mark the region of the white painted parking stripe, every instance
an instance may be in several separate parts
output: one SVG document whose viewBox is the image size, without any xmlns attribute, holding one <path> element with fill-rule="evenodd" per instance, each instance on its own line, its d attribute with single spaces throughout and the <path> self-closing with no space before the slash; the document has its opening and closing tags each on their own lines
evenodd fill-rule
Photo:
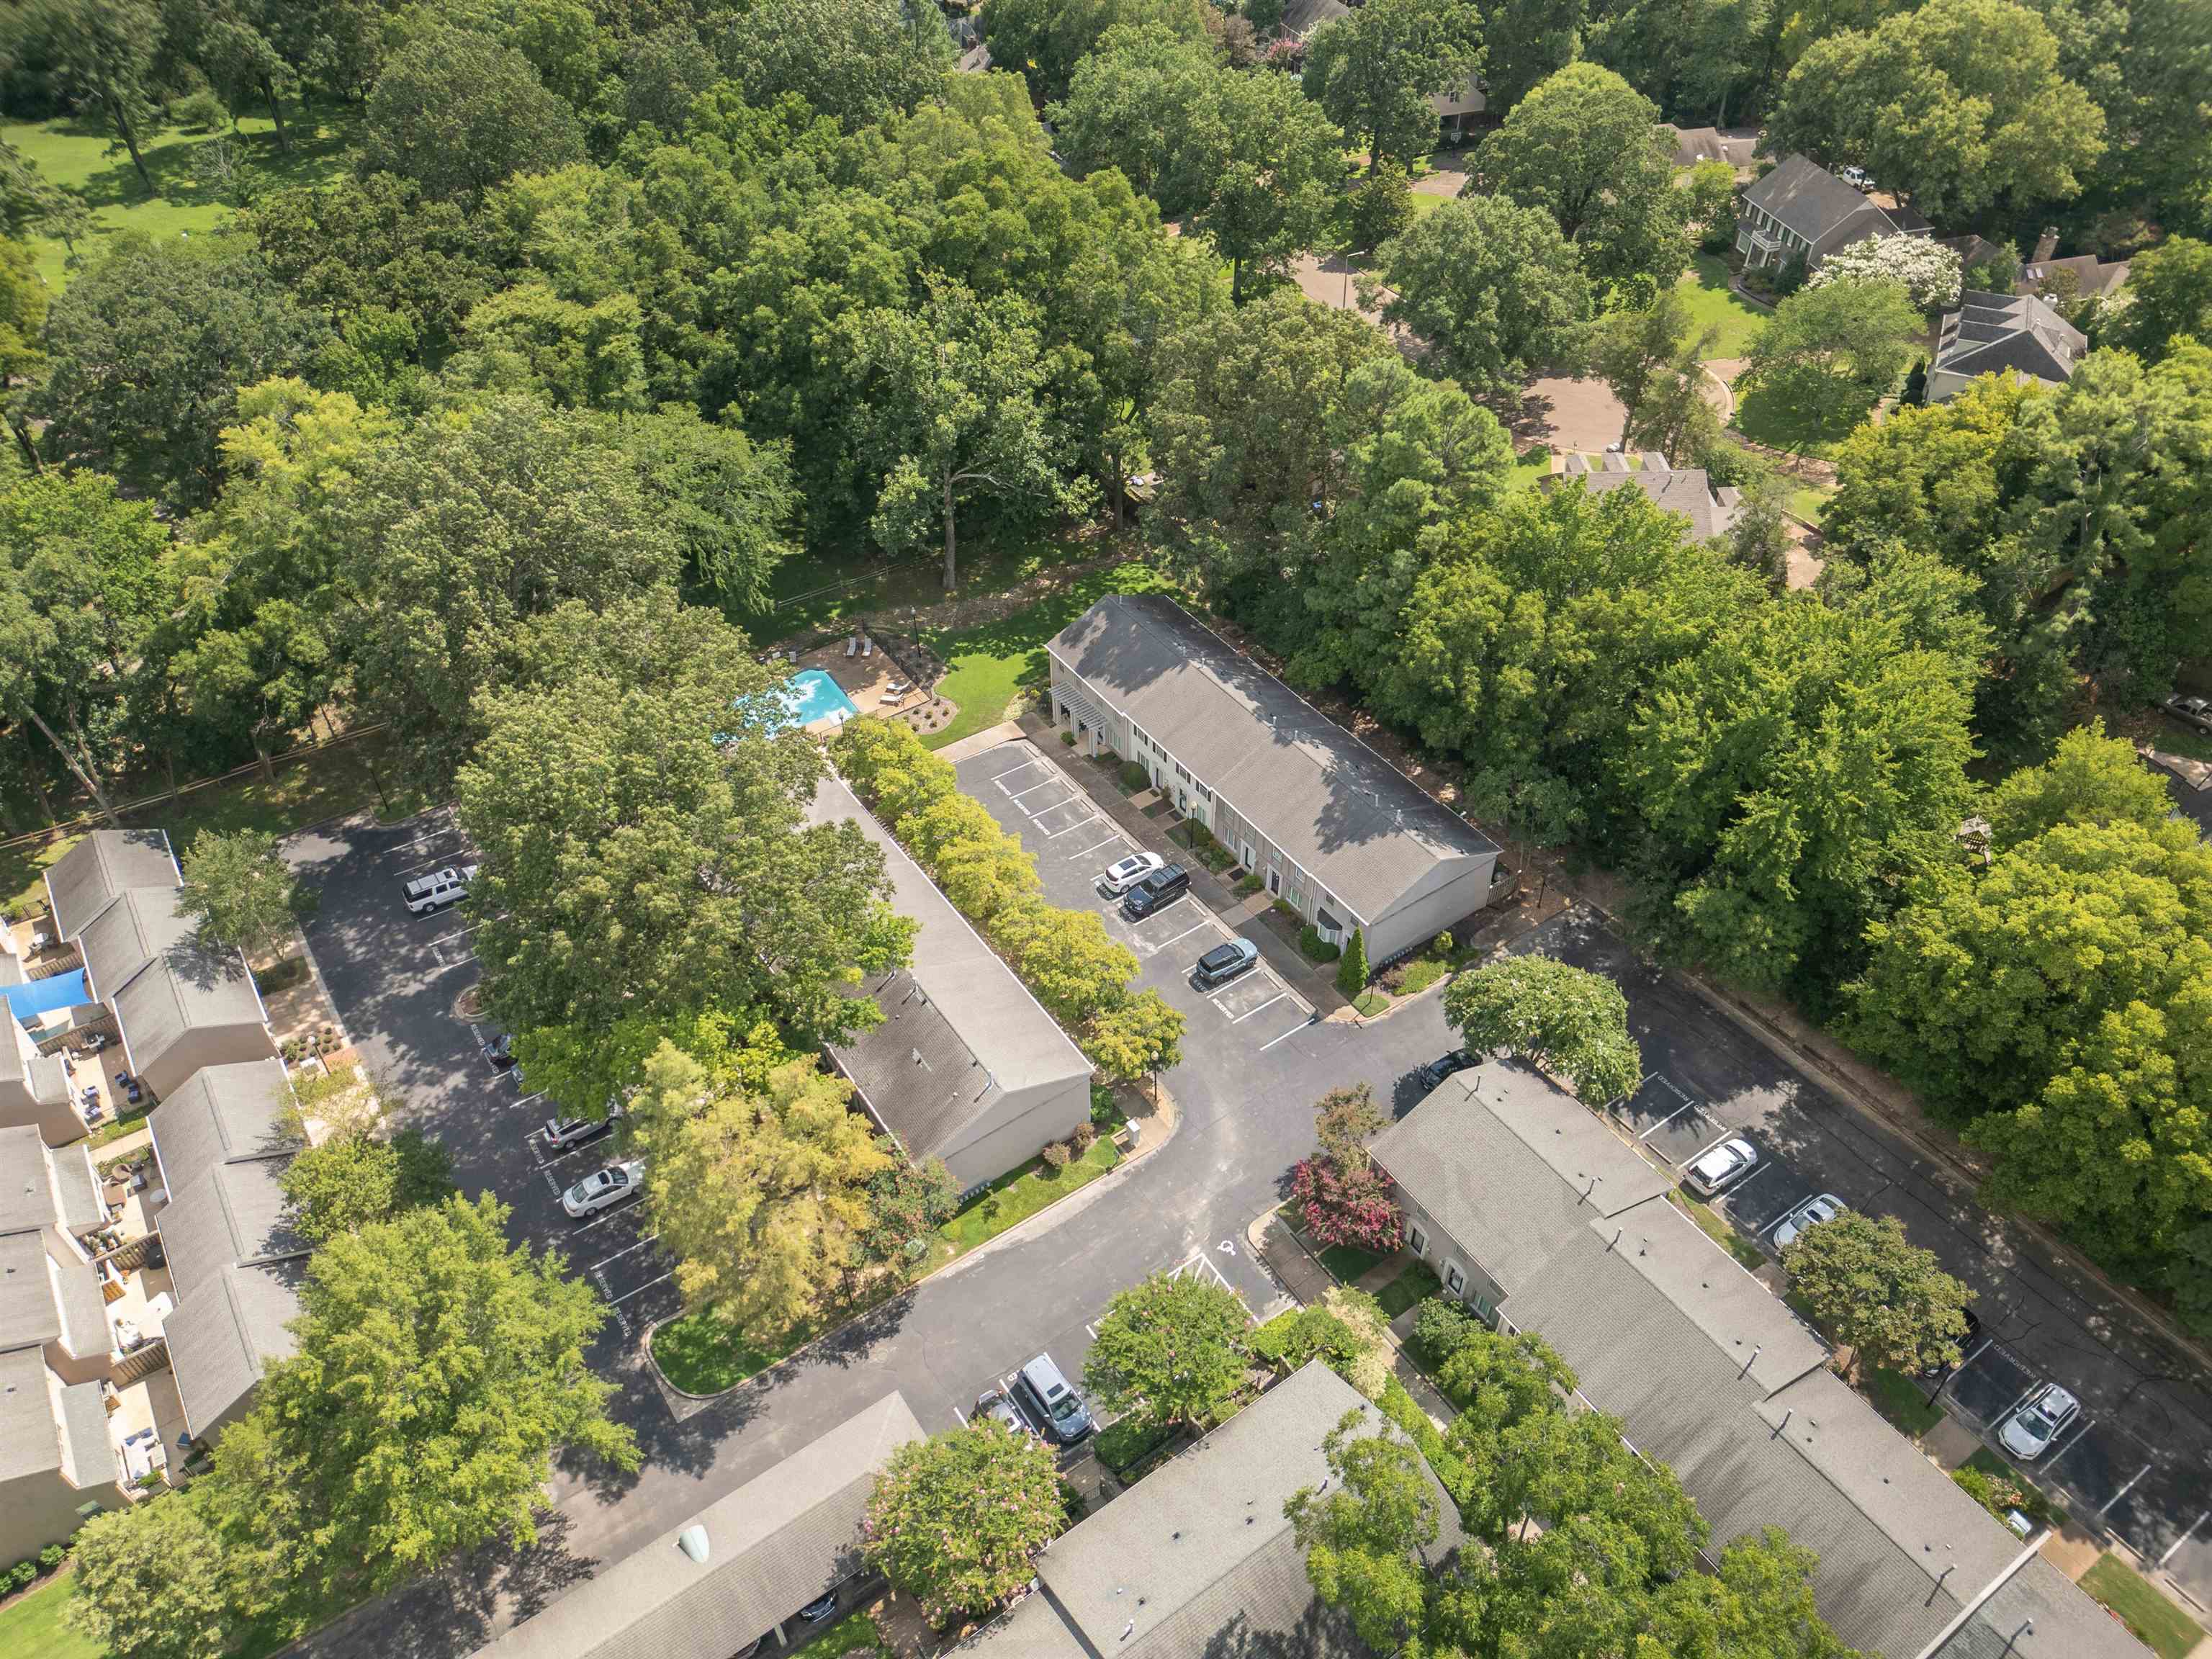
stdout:
<svg viewBox="0 0 2212 1659">
<path fill-rule="evenodd" d="M 2100 1517 L 2106 1514 L 2150 1471 L 2152 1465 L 2147 1464 L 2125 1483 L 2099 1509 L 2098 1513 Z"/>
<path fill-rule="evenodd" d="M 449 933 L 441 936 L 428 942 L 434 950 L 438 946 L 465 937 L 483 924 L 481 919 Z"/>
<path fill-rule="evenodd" d="M 1063 855 L 1071 861 L 1085 857 L 1122 839 L 1121 836 L 1117 833 L 1079 851 Z"/>
<path fill-rule="evenodd" d="M 1261 1046 L 1259 1052 L 1264 1052 L 1303 1030 L 1314 1023 L 1310 1016 L 1308 1019 L 1288 1030 Z"/>
<path fill-rule="evenodd" d="M 1181 939 L 1205 928 L 1212 918 L 1209 915 L 1206 919 L 1164 941 L 1153 950 L 1156 955 Z"/>
<path fill-rule="evenodd" d="M 603 1212 L 594 1218 L 574 1227 L 574 1232 L 580 1234 L 619 1216 L 637 1206 L 640 1200 L 634 1197 L 623 1203 Z"/>
<path fill-rule="evenodd" d="M 601 1267 L 637 1249 L 642 1249 L 656 1241 L 658 1237 L 657 1232 L 636 1242 L 601 1259 L 594 1267 Z"/>
<path fill-rule="evenodd" d="M 1060 781 L 1055 778 L 1048 777 L 1043 782 L 1028 786 L 1018 791 L 1007 791 L 1008 799 L 1018 803 L 1023 796 L 1048 787 Z"/>
<path fill-rule="evenodd" d="M 1796 1212 L 1807 1199 L 1814 1195 L 1808 1192 L 1761 1226 L 1759 1230 L 1760 1233 L 1765 1233 L 1777 1227 Z"/>
<path fill-rule="evenodd" d="M 1721 1195 L 1732 1204 L 1746 1190 L 1764 1175 L 1778 1166 L 1770 1163 L 1762 1163 L 1753 1171 Z"/>
<path fill-rule="evenodd" d="M 1046 833 L 1043 838 L 1048 840 L 1078 830 L 1087 830 L 1101 821 L 1095 814 L 1079 820 L 1060 830 Z"/>
<path fill-rule="evenodd" d="M 609 1298 L 611 1304 L 617 1305 L 673 1277 L 673 1269 L 655 1278 L 618 1296 Z"/>
<path fill-rule="evenodd" d="M 1032 766 L 1040 766 L 1043 764 L 1042 757 L 1033 753 L 1029 753 L 1018 759 L 1013 765 L 1004 769 L 994 776 L 993 781 L 1003 784 L 1004 779 Z"/>
<path fill-rule="evenodd" d="M 1285 990 L 1244 1014 L 1232 1018 L 1231 1024 L 1241 1023 L 1288 997 L 1290 994 Z"/>
<path fill-rule="evenodd" d="M 957 1420 L 963 1428 L 968 1425 L 968 1418 L 955 1406 L 952 1409 Z"/>
<path fill-rule="evenodd" d="M 2171 1559 L 2208 1518 L 2212 1518 L 2212 1509 L 2198 1516 L 2191 1525 L 2159 1559 L 2157 1565 L 2163 1569 Z"/>
<path fill-rule="evenodd" d="M 1245 975 L 1241 974 L 1206 995 L 1208 1001 L 1216 1001 L 1229 992 L 1244 988 L 1249 981 Z"/>
<path fill-rule="evenodd" d="M 1646 1139 L 1684 1113 L 1693 1109 L 1695 1103 L 1687 1103 L 1670 1114 L 1638 1137 L 1639 1140 Z"/>
<path fill-rule="evenodd" d="M 2085 1413 L 2075 1424 L 2070 1438 L 2062 1436 L 2061 1440 L 2053 1442 L 2049 1454 L 2053 1462 L 2063 1454 L 2062 1446 L 2069 1448 L 2078 1441 L 2094 1419 Z"/>
</svg>

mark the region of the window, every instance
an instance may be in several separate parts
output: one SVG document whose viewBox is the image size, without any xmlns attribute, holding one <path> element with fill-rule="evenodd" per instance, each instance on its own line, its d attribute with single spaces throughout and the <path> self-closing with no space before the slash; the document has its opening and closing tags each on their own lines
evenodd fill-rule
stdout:
<svg viewBox="0 0 2212 1659">
<path fill-rule="evenodd" d="M 1486 1292 L 1479 1291 L 1473 1298 L 1473 1304 L 1479 1316 L 1487 1322 L 1492 1321 L 1495 1310 Z"/>
<path fill-rule="evenodd" d="M 1425 1257 L 1428 1242 L 1425 1231 L 1418 1225 L 1411 1227 L 1409 1233 L 1410 1247 L 1417 1257 Z"/>
<path fill-rule="evenodd" d="M 1187 783 L 1192 781 L 1192 775 L 1180 763 L 1176 763 L 1174 768 L 1176 776 Z"/>
<path fill-rule="evenodd" d="M 1201 782 L 1193 780 L 1193 786 L 1198 796 L 1203 800 L 1210 803 L 1213 798 L 1212 791 Z"/>
<path fill-rule="evenodd" d="M 1147 735 L 1140 726 L 1135 726 L 1133 721 L 1132 729 L 1136 743 L 1140 745 L 1149 745 L 1150 740 Z"/>
<path fill-rule="evenodd" d="M 1448 1263 L 1446 1267 L 1445 1282 L 1447 1289 L 1454 1295 L 1460 1295 L 1464 1292 L 1466 1283 L 1465 1274 L 1456 1263 Z"/>
</svg>

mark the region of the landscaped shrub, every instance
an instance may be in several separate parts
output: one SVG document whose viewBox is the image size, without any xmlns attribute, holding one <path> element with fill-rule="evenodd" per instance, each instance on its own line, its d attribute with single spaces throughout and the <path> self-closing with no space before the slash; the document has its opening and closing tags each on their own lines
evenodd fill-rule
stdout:
<svg viewBox="0 0 2212 1659">
<path fill-rule="evenodd" d="M 17 1563 L 9 1570 L 6 1582 L 6 1592 L 10 1594 L 27 1589 L 38 1577 L 39 1570 L 35 1561 L 27 1559 Z"/>
<path fill-rule="evenodd" d="M 1064 747 L 1073 748 L 1077 741 L 1073 732 L 1063 729 L 1060 733 L 1060 741 Z"/>
<path fill-rule="evenodd" d="M 1273 1318 L 1254 1331 L 1248 1341 L 1254 1355 L 1286 1374 L 1296 1371 L 1317 1356 L 1326 1357 L 1334 1366 L 1348 1363 L 1358 1352 L 1358 1340 L 1352 1329 L 1326 1308 L 1317 1305 L 1295 1310 Z"/>
<path fill-rule="evenodd" d="M 1056 1171 L 1065 1170 L 1072 1161 L 1073 1155 L 1067 1144 L 1055 1141 L 1043 1147 L 1042 1155 L 1046 1165 Z"/>
<path fill-rule="evenodd" d="M 1097 1139 L 1097 1132 L 1091 1122 L 1086 1121 L 1077 1125 L 1070 1135 L 1068 1143 L 1075 1156 L 1079 1157 L 1087 1152 Z"/>
<path fill-rule="evenodd" d="M 1336 981 L 1340 991 L 1348 999 L 1358 997 L 1365 988 L 1369 978 L 1369 962 L 1362 929 L 1355 926 L 1340 963 Z"/>
<path fill-rule="evenodd" d="M 1126 794 L 1133 794 L 1148 788 L 1152 783 L 1149 775 L 1141 765 L 1131 761 L 1122 765 L 1120 775 L 1120 785 Z"/>
<path fill-rule="evenodd" d="M 38 1559 L 39 1569 L 41 1573 L 50 1573 L 58 1569 L 67 1557 L 66 1546 L 57 1543 L 48 1545 L 40 1550 Z"/>
<path fill-rule="evenodd" d="M 1475 1331 L 1484 1328 L 1464 1304 L 1442 1297 L 1433 1297 L 1421 1304 L 1416 1313 L 1413 1336 L 1420 1356 L 1432 1368 L 1441 1367 Z"/>
<path fill-rule="evenodd" d="M 1310 923 L 1302 927 L 1299 938 L 1299 949 L 1309 959 L 1317 963 L 1324 963 L 1337 960 L 1341 953 L 1340 947 L 1322 939 L 1316 927 Z"/>
<path fill-rule="evenodd" d="M 1370 1163 L 1351 1164 L 1322 1153 L 1298 1162 L 1292 1170 L 1291 1199 L 1307 1232 L 1322 1246 L 1345 1244 L 1381 1255 L 1398 1249 L 1402 1239 L 1402 1218 L 1391 1201 L 1389 1180 Z"/>
<path fill-rule="evenodd" d="M 1263 878 L 1255 872 L 1249 872 L 1237 881 L 1235 890 L 1239 896 L 1247 896 L 1260 890 L 1263 884 Z"/>
</svg>

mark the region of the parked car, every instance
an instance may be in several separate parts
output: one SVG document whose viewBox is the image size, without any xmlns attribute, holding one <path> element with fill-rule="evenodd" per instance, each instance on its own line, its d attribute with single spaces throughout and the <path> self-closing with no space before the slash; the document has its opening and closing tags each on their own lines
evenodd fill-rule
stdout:
<svg viewBox="0 0 2212 1659">
<path fill-rule="evenodd" d="M 1063 1444 L 1077 1443 L 1093 1431 L 1094 1421 L 1082 1396 L 1067 1382 L 1048 1354 L 1040 1354 L 1019 1369 L 1014 1385 L 1027 1407 L 1051 1439 Z"/>
<path fill-rule="evenodd" d="M 1260 958 L 1257 946 L 1239 936 L 1204 953 L 1193 969 L 1193 983 L 1203 991 L 1225 984 L 1255 967 Z"/>
<path fill-rule="evenodd" d="M 1123 901 L 1123 913 L 1130 921 L 1140 920 L 1175 902 L 1188 891 L 1191 882 L 1187 870 L 1180 865 L 1167 864 L 1143 878 L 1131 888 Z"/>
<path fill-rule="evenodd" d="M 513 1052 L 513 1037 L 511 1032 L 499 1031 L 485 1041 L 483 1050 L 487 1061 L 495 1072 L 505 1073 L 514 1069 L 517 1063 Z"/>
<path fill-rule="evenodd" d="M 1163 866 L 1164 861 L 1159 855 L 1146 852 L 1139 852 L 1121 860 L 1106 869 L 1100 878 L 1101 884 L 1108 893 L 1116 896 L 1124 895 L 1139 882 Z"/>
<path fill-rule="evenodd" d="M 544 1123 L 543 1132 L 548 1146 L 558 1151 L 579 1145 L 611 1129 L 623 1115 L 620 1107 L 612 1106 L 605 1118 L 597 1120 L 577 1116 L 548 1118 Z"/>
<path fill-rule="evenodd" d="M 801 1621 L 809 1624 L 817 1624 L 830 1617 L 839 1609 L 839 1592 L 834 1589 L 826 1595 L 799 1609 L 798 1617 Z"/>
<path fill-rule="evenodd" d="M 1973 1309 L 1969 1305 L 1962 1310 L 1966 1328 L 1964 1334 L 1959 1339 L 1958 1346 L 1962 1360 L 1972 1352 L 1977 1346 L 1982 1322 Z M 1936 1379 L 1948 1377 L 1957 1367 L 1948 1364 L 1940 1362 L 1923 1368 L 1920 1374 L 1923 1378 Z"/>
<path fill-rule="evenodd" d="M 971 1422 L 980 1423 L 988 1419 L 995 1421 L 1024 1437 L 1035 1437 L 1036 1431 L 1006 1389 L 995 1386 L 986 1390 L 976 1398 L 971 1415 Z"/>
<path fill-rule="evenodd" d="M 430 914 L 468 897 L 471 884 L 481 868 L 473 864 L 458 866 L 448 866 L 427 875 L 414 878 L 404 884 L 403 893 L 408 910 L 417 915 Z"/>
<path fill-rule="evenodd" d="M 1759 1153 L 1748 1141 L 1737 1136 L 1719 1142 L 1698 1157 L 1685 1172 L 1685 1182 L 1700 1196 L 1711 1197 L 1742 1179 L 1758 1162 Z"/>
<path fill-rule="evenodd" d="M 2212 700 L 2199 696 L 2176 695 L 2166 699 L 2163 706 L 2166 713 L 2185 723 L 2206 732 L 2212 732 Z"/>
<path fill-rule="evenodd" d="M 629 1197 L 641 1188 L 644 1165 L 642 1160 L 635 1159 L 604 1166 L 576 1182 L 562 1194 L 562 1205 L 568 1216 L 578 1219 L 605 1210 Z"/>
<path fill-rule="evenodd" d="M 1473 1068 L 1480 1063 L 1479 1057 L 1464 1048 L 1453 1050 L 1419 1067 L 1417 1075 L 1419 1085 L 1425 1091 L 1433 1091 L 1449 1077 L 1462 1071 Z"/>
<path fill-rule="evenodd" d="M 2075 1419 L 2081 1409 L 2075 1397 L 2055 1383 L 2045 1383 L 2035 1390 L 2005 1421 L 1997 1437 L 2005 1449 L 2021 1461 L 2031 1461 L 2042 1455 Z"/>
<path fill-rule="evenodd" d="M 1793 1209 L 1773 1230 L 1772 1239 L 1777 1249 L 1786 1249 L 1812 1227 L 1832 1219 L 1847 1207 L 1840 1198 L 1832 1194 L 1824 1193 L 1806 1200 Z"/>
<path fill-rule="evenodd" d="M 1855 165 L 1845 164 L 1836 168 L 1836 176 L 1844 182 L 1863 191 L 1874 188 L 1874 178 L 1864 169 Z"/>
</svg>

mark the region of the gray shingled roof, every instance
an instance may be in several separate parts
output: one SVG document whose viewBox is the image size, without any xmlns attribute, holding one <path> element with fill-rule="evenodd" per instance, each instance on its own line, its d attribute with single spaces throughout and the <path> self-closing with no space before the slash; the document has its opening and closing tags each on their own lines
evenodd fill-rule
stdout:
<svg viewBox="0 0 2212 1659">
<path fill-rule="evenodd" d="M 0 1483 L 58 1469 L 61 1464 L 61 1449 L 45 1362 L 36 1347 L 0 1352 Z"/>
<path fill-rule="evenodd" d="M 280 1180 L 287 1160 L 259 1159 L 217 1164 L 195 1181 L 170 1194 L 170 1203 L 155 1216 L 178 1294 L 188 1305 L 207 1280 L 228 1266 L 281 1259 L 306 1253 L 308 1243 L 291 1228 Z"/>
<path fill-rule="evenodd" d="M 2114 1652 L 2117 1642 L 2138 1656 L 2145 1652 L 2113 1615 L 2083 1593 L 2049 1561 L 2024 1549 L 2020 1567 L 1933 1652 L 1929 1659 L 2075 1659 L 2080 1656 Z"/>
<path fill-rule="evenodd" d="M 1639 489 L 1658 507 L 1687 519 L 1692 538 L 1702 542 L 1727 533 L 1735 520 L 1738 494 L 1731 489 L 1717 494 L 1705 469 L 1672 469 L 1660 455 L 1644 456 L 1644 465 L 1638 471 L 1609 470 L 1583 473 L 1581 480 L 1587 492 L 1600 495 L 1626 486 Z M 1554 477 L 1574 476 L 1570 471 Z"/>
<path fill-rule="evenodd" d="M 137 888 L 173 888 L 181 878 L 167 836 L 163 831 L 99 830 L 84 836 L 46 872 L 45 880 L 59 937 L 72 940 L 122 892 Z"/>
<path fill-rule="evenodd" d="M 1136 721 L 1364 921 L 1370 922 L 1442 878 L 1446 866 L 1497 850 L 1483 835 L 1432 799 L 1362 743 L 1171 602 L 1158 595 L 1109 595 L 1066 627 L 1048 647 L 1072 671 Z"/>
<path fill-rule="evenodd" d="M 993 1628 L 976 1650 L 1010 1656 L 1085 1650 L 1159 1659 L 1193 1659 L 1224 1650 L 1299 1659 L 1365 1652 L 1342 1622 L 1319 1609 L 1283 1505 L 1301 1486 L 1317 1486 L 1328 1475 L 1321 1443 L 1349 1411 L 1378 1424 L 1375 1408 L 1324 1364 L 1316 1361 L 1285 1380 L 1219 1428 L 1048 1546 L 1036 1561 L 1042 1595 Z M 1455 1509 L 1432 1481 L 1443 1529 L 1431 1553 L 1438 1559 L 1461 1541 Z"/>
<path fill-rule="evenodd" d="M 1662 123 L 1659 129 L 1671 138 L 1674 146 L 1673 162 L 1678 167 L 1690 167 L 1704 161 L 1717 161 L 1735 168 L 1748 168 L 1753 163 L 1759 143 L 1756 134 L 1727 134 L 1710 126 L 1684 128 Z"/>
<path fill-rule="evenodd" d="M 25 1125 L 0 1127 L 0 1235 L 52 1225 L 58 1217 L 50 1168 L 41 1136 L 34 1127 Z"/>
<path fill-rule="evenodd" d="M 2078 298 L 2106 295 L 2124 283 L 2130 270 L 2129 260 L 2106 262 L 2093 253 L 2030 263 L 2023 268 L 2019 287 L 2025 292 L 2036 292 L 2062 272 L 2071 271 L 2075 278 L 2075 293 Z"/>
<path fill-rule="evenodd" d="M 121 1480 L 118 1456 L 110 1436 L 106 1410 L 100 1382 L 90 1381 L 58 1388 L 55 1410 L 59 1467 L 64 1476 L 76 1489 Z"/>
<path fill-rule="evenodd" d="M 1765 211 L 1823 253 L 1866 235 L 1897 234 L 1900 227 L 1891 216 L 1858 191 L 1802 155 L 1793 153 L 1744 191 L 1744 201 Z"/>
<path fill-rule="evenodd" d="M 19 1085 L 33 1101 L 52 1105 L 68 1097 L 68 1082 L 58 1056 L 39 1054 L 21 1024 L 4 1010 L 0 1010 L 0 1095 L 8 1093 Z"/>
<path fill-rule="evenodd" d="M 876 1474 L 899 1446 L 925 1437 L 902 1395 L 892 1392 L 704 1510 L 695 1518 L 607 1568 L 477 1651 L 480 1659 L 722 1659 L 860 1571 L 860 1528 Z M 706 1562 L 695 1562 L 678 1547 L 678 1537 L 692 1524 L 704 1528 L 709 1550 Z"/>
<path fill-rule="evenodd" d="M 306 1258 L 298 1256 L 243 1266 L 226 1266 L 201 1279 L 195 1298 L 167 1320 L 163 1333 L 188 1427 L 194 1437 L 203 1435 L 257 1384 L 267 1365 L 291 1356 L 297 1346 L 288 1323 L 299 1315 L 299 1289 L 305 1274 Z"/>
<path fill-rule="evenodd" d="M 894 909 L 918 922 L 909 967 L 868 982 L 860 992 L 875 997 L 888 1018 L 848 1044 L 832 1045 L 832 1054 L 910 1156 L 919 1159 L 940 1153 L 1004 1091 L 1089 1077 L 1092 1067 L 1071 1039 L 843 782 L 832 775 L 822 781 L 808 812 L 812 823 L 854 823 L 884 853 Z"/>
<path fill-rule="evenodd" d="M 110 1000 L 160 954 L 177 918 L 175 888 L 141 888 L 123 891 L 79 934 L 78 942 L 90 991 L 98 999 Z"/>
<path fill-rule="evenodd" d="M 2062 318 L 2048 302 L 2035 295 L 2004 295 L 1971 290 L 1961 294 L 1960 308 L 1943 318 L 1935 367 L 1965 376 L 2012 371 L 2047 381 L 2062 382 L 2068 380 L 2088 347 L 2085 336 Z"/>
<path fill-rule="evenodd" d="M 152 921 L 149 932 L 155 957 L 126 983 L 112 990 L 103 983 L 100 989 L 112 1008 L 134 1070 L 143 1074 L 155 1066 L 176 1041 L 195 1029 L 264 1024 L 266 1017 L 244 959 L 237 951 L 204 945 L 193 922 L 172 912 Z"/>
<path fill-rule="evenodd" d="M 52 1178 L 57 1209 L 62 1227 L 74 1234 L 84 1234 L 103 1224 L 107 1219 L 106 1206 L 100 1194 L 98 1175 L 91 1158 L 91 1142 L 80 1140 L 58 1148 L 41 1148 Z"/>
<path fill-rule="evenodd" d="M 42 1236 L 35 1231 L 20 1231 L 0 1235 L 0 1352 L 22 1348 L 35 1349 L 62 1335 L 63 1327 Z"/>
<path fill-rule="evenodd" d="M 1663 1195 L 1670 1184 L 1583 1106 L 1519 1068 L 1490 1066 L 1450 1079 L 1370 1148 L 1405 1192 L 1505 1285 L 1501 1313 L 1516 1327 L 1540 1332 L 1577 1372 L 1582 1395 L 1622 1421 L 1629 1440 L 1673 1469 L 1711 1525 L 1713 1551 L 1742 1534 L 1777 1524 L 1820 1558 L 1814 1589 L 1822 1614 L 1847 1644 L 1892 1655 L 1917 1655 L 2013 1563 L 2018 1542 L 1825 1367 L 1826 1347 Z M 2068 1652 L 2141 1656 L 2117 1626 L 2102 1640 Z M 1511 1265 L 1500 1275 L 1491 1255 Z"/>
<path fill-rule="evenodd" d="M 186 1190 L 216 1164 L 230 1161 L 290 1156 L 305 1144 L 289 1119 L 293 1101 L 281 1060 L 270 1059 L 201 1068 L 149 1114 L 148 1124 L 165 1184 L 173 1194 Z"/>
</svg>

